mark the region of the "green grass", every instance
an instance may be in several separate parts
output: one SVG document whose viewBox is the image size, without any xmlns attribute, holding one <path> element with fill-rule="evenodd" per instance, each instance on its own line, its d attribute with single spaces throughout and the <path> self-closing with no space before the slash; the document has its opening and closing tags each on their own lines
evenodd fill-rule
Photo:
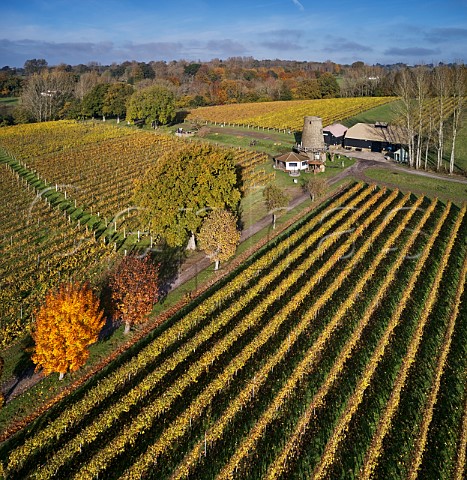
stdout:
<svg viewBox="0 0 467 480">
<path fill-rule="evenodd" d="M 377 121 L 381 121 L 391 123 L 393 122 L 396 116 L 395 112 L 395 108 L 397 104 L 397 101 L 394 101 L 371 109 L 349 118 L 341 122 L 344 125 L 349 128 L 357 123 L 373 123 Z"/>
<path fill-rule="evenodd" d="M 13 107 L 19 104 L 20 100 L 20 98 L 18 97 L 0 97 L 0 106 L 9 107 Z"/>
<path fill-rule="evenodd" d="M 54 397 L 63 389 L 88 372 L 93 366 L 101 361 L 128 339 L 123 334 L 123 327 L 120 327 L 107 338 L 96 343 L 90 347 L 90 358 L 84 367 L 78 371 L 66 375 L 60 382 L 57 375 L 49 375 L 23 393 L 2 407 L 0 411 L 0 432 L 5 430 L 14 421 L 18 421 L 26 417 L 48 400 Z M 5 361 L 4 370 L 2 374 L 2 380 L 10 379 L 16 374 L 21 373 L 25 369 L 32 369 L 34 365 L 30 358 L 30 354 L 27 350 L 33 346 L 33 341 L 29 335 L 1 353 Z"/>
<path fill-rule="evenodd" d="M 290 151 L 295 143 L 295 137 L 291 134 L 277 132 L 259 129 L 250 129 L 243 127 L 233 127 L 207 126 L 205 134 L 201 137 L 195 135 L 192 139 L 198 141 L 208 141 L 215 144 L 228 147 L 240 148 L 267 153 L 270 155 L 275 155 L 286 151 Z M 173 133 L 180 127 L 187 131 L 192 128 L 192 124 L 182 123 L 166 129 L 167 133 Z M 256 145 L 249 145 L 255 139 Z M 222 130 L 220 131 L 212 131 L 214 130 Z"/>
<path fill-rule="evenodd" d="M 460 204 L 467 201 L 467 184 L 418 176 L 413 174 L 396 171 L 392 171 L 387 169 L 370 168 L 365 170 L 365 175 L 373 180 L 386 184 L 389 186 L 398 188 L 404 192 L 412 192 L 416 194 L 423 194 L 432 197 L 437 197 L 442 200 L 450 200 L 458 204 Z"/>
</svg>

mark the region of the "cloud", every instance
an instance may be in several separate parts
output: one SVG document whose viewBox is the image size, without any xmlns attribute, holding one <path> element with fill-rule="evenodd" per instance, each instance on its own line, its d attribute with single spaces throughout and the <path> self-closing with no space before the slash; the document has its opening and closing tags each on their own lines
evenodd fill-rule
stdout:
<svg viewBox="0 0 467 480">
<path fill-rule="evenodd" d="M 247 48 L 242 44 L 238 42 L 234 41 L 230 39 L 223 39 L 219 40 L 211 40 L 206 43 L 204 47 L 200 47 L 207 53 L 212 52 L 216 57 L 237 56 L 242 55 L 247 52 Z"/>
<path fill-rule="evenodd" d="M 276 41 L 270 41 L 260 42 L 260 46 L 261 45 L 271 50 L 279 51 L 297 51 L 302 50 L 305 48 L 304 47 L 296 43 L 285 40 L 283 41 L 278 40 Z"/>
<path fill-rule="evenodd" d="M 328 53 L 351 52 L 369 52 L 373 51 L 373 48 L 356 42 L 345 40 L 347 39 L 339 38 L 330 41 L 324 48 L 323 46 L 323 51 Z"/>
<path fill-rule="evenodd" d="M 301 1 L 296 0 L 292 0 L 293 3 L 298 7 L 300 11 L 304 11 L 305 10 L 304 6 L 299 2 Z"/>
<path fill-rule="evenodd" d="M 12 41 L 5 39 L 0 39 L 0 63 L 5 61 L 11 65 L 22 66 L 27 59 L 36 58 L 45 58 L 50 66 L 62 63 L 72 64 L 87 63 L 91 61 L 96 61 L 103 63 L 119 62 L 132 59 L 139 61 L 148 61 L 154 59 L 172 59 L 183 54 L 183 45 L 178 42 L 155 42 L 138 44 L 129 42 L 122 45 L 117 45 L 112 41 L 94 42 L 49 42 L 27 39 Z"/>
<path fill-rule="evenodd" d="M 276 29 L 263 32 L 261 35 L 262 40 L 258 42 L 258 45 L 262 46 L 268 49 L 280 52 L 285 51 L 300 51 L 306 48 L 297 42 L 302 38 L 304 32 L 299 30 L 291 29 Z"/>
<path fill-rule="evenodd" d="M 452 28 L 446 27 L 444 28 L 435 28 L 425 34 L 426 38 L 429 42 L 436 43 L 453 42 L 451 41 L 467 40 L 467 28 Z"/>
<path fill-rule="evenodd" d="M 161 58 L 168 59 L 183 54 L 183 44 L 180 42 L 155 42 L 141 43 L 141 44 L 129 42 L 125 44 L 120 48 L 114 50 L 122 56 L 126 56 L 126 59 L 152 59 Z"/>
<path fill-rule="evenodd" d="M 414 47 L 400 48 L 394 47 L 384 51 L 384 54 L 388 56 L 403 57 L 407 57 L 418 58 L 426 56 L 431 56 L 435 55 L 439 53 L 437 50 L 420 47 Z"/>
</svg>

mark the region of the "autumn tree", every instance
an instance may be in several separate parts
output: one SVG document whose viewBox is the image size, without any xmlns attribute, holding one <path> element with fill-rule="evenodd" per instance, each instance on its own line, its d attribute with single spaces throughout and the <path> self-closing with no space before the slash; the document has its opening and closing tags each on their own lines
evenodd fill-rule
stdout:
<svg viewBox="0 0 467 480">
<path fill-rule="evenodd" d="M 88 285 L 77 286 L 69 282 L 61 286 L 57 291 L 51 292 L 46 296 L 45 301 L 38 311 L 36 317 L 35 330 L 33 335 L 35 342 L 35 350 L 32 359 L 36 366 L 36 370 L 43 368 L 46 374 L 58 371 L 60 380 L 69 371 L 75 371 L 84 365 L 89 355 L 88 346 L 96 342 L 99 334 L 104 324 L 103 313 L 100 309 L 99 302 Z"/>
<path fill-rule="evenodd" d="M 133 200 L 140 210 L 140 217 L 143 225 L 150 231 L 152 235 L 164 240 L 171 247 L 180 247 L 186 245 L 190 237 L 188 248 L 195 249 L 195 235 L 201 226 L 203 219 L 212 209 L 225 208 L 235 211 L 240 199 L 240 193 L 237 187 L 237 175 L 231 152 L 206 144 L 182 145 L 178 150 L 166 151 L 147 171 L 144 178 L 136 183 Z"/>
<path fill-rule="evenodd" d="M 48 64 L 46 60 L 44 59 L 30 59 L 25 61 L 24 66 L 25 75 L 28 76 L 39 73 L 43 71 L 47 68 Z"/>
<path fill-rule="evenodd" d="M 100 83 L 93 87 L 84 97 L 81 103 L 82 114 L 87 117 L 104 116 L 104 100 L 110 87 L 110 84 L 104 83 Z"/>
<path fill-rule="evenodd" d="M 263 195 L 266 205 L 268 212 L 272 214 L 272 221 L 273 229 L 275 229 L 276 223 L 276 219 L 279 213 L 284 210 L 288 206 L 290 199 L 289 195 L 276 185 L 270 184 L 263 190 Z"/>
<path fill-rule="evenodd" d="M 327 187 L 327 183 L 324 179 L 316 177 L 310 177 L 306 184 L 306 189 L 310 196 L 312 201 L 321 196 L 326 192 Z"/>
<path fill-rule="evenodd" d="M 129 99 L 127 107 L 127 120 L 133 122 L 136 120 L 142 120 L 149 125 L 154 122 L 157 124 L 167 124 L 174 120 L 176 114 L 175 107 L 175 95 L 167 88 L 161 85 L 155 85 L 136 91 Z"/>
<path fill-rule="evenodd" d="M 226 261 L 234 255 L 240 239 L 240 233 L 237 228 L 237 218 L 230 212 L 223 209 L 214 209 L 204 220 L 198 236 L 199 248 L 204 251 L 209 258 L 215 262 L 215 270 L 218 270 L 220 261 Z"/>
<path fill-rule="evenodd" d="M 132 325 L 144 322 L 150 313 L 159 296 L 158 266 L 154 264 L 148 256 L 142 257 L 132 256 L 124 257 L 116 269 L 112 274 L 109 281 L 112 303 L 115 311 L 120 317 L 125 324 L 124 334 L 128 334 Z"/>
<path fill-rule="evenodd" d="M 117 123 L 119 123 L 121 117 L 125 117 L 126 113 L 126 105 L 129 99 L 134 92 L 134 88 L 130 85 L 122 83 L 117 83 L 110 85 L 104 96 L 102 112 L 105 115 L 117 116 Z"/>
<path fill-rule="evenodd" d="M 321 98 L 321 93 L 319 84 L 317 78 L 312 78 L 308 79 L 304 79 L 298 83 L 296 90 L 296 94 L 297 98 L 302 99 L 317 99 Z"/>
</svg>

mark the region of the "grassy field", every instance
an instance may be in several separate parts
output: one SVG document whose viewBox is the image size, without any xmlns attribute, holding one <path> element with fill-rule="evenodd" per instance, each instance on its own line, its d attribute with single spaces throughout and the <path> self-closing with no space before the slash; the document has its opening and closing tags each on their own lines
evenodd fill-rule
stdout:
<svg viewBox="0 0 467 480">
<path fill-rule="evenodd" d="M 341 123 L 349 128 L 359 122 L 364 123 L 373 123 L 379 121 L 391 123 L 395 120 L 396 116 L 395 110 L 397 105 L 397 101 L 393 101 L 373 108 L 358 114 L 342 121 Z"/>
<path fill-rule="evenodd" d="M 20 99 L 17 97 L 0 97 L 0 107 L 12 107 L 16 106 L 20 103 Z"/>
<path fill-rule="evenodd" d="M 386 169 L 371 168 L 365 170 L 365 175 L 376 182 L 385 184 L 392 187 L 397 187 L 405 192 L 411 191 L 415 193 L 424 194 L 433 197 L 437 197 L 445 201 L 450 200 L 460 204 L 467 201 L 467 184 L 419 176 L 413 174 L 396 171 L 390 171 Z"/>
</svg>

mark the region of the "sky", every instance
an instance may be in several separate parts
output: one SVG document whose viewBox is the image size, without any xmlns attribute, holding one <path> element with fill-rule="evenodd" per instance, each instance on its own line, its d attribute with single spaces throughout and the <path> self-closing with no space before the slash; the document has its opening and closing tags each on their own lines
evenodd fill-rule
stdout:
<svg viewBox="0 0 467 480">
<path fill-rule="evenodd" d="M 2 3 L 0 22 L 0 66 L 22 67 L 27 59 L 45 59 L 50 67 L 62 63 L 73 65 L 95 62 L 102 65 L 134 60 L 144 62 L 163 60 L 207 61 L 216 58 L 242 57 L 323 62 L 329 60 L 343 65 L 363 60 L 367 65 L 400 63 L 415 64 L 467 62 L 467 0 L 371 0 L 354 1 L 279 0 L 16 0 Z"/>
</svg>

